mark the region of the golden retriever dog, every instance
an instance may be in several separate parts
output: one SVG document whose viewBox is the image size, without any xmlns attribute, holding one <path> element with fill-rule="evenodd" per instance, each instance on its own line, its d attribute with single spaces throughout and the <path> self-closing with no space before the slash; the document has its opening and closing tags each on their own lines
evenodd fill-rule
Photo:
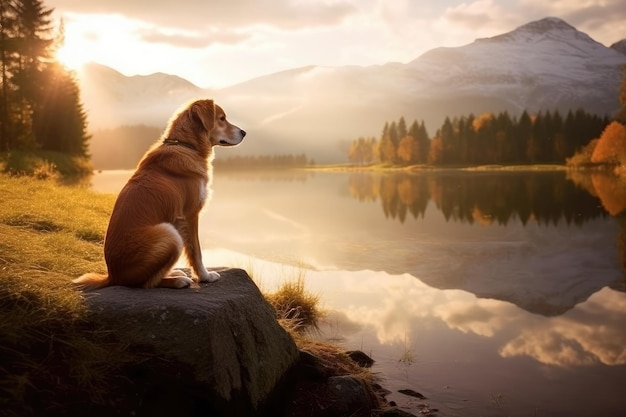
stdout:
<svg viewBox="0 0 626 417">
<path fill-rule="evenodd" d="M 81 289 L 92 290 L 114 285 L 149 288 L 157 287 L 178 288 L 188 287 L 193 281 L 182 272 L 172 269 L 184 250 L 187 259 L 195 275 L 200 282 L 212 282 L 219 279 L 219 273 L 207 270 L 203 264 L 198 235 L 199 214 L 208 196 L 211 177 L 211 162 L 213 158 L 213 146 L 231 146 L 239 144 L 245 136 L 245 131 L 227 121 L 224 111 L 211 100 L 199 100 L 190 103 L 172 117 L 161 139 L 143 156 L 135 172 L 118 196 L 112 212 L 105 239 L 104 252 L 108 274 L 88 273 L 72 281 Z"/>
</svg>

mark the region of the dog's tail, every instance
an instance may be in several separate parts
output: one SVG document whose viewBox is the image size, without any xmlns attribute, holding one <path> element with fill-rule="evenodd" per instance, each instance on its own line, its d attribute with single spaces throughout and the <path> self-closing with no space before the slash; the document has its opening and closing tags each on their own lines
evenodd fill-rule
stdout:
<svg viewBox="0 0 626 417">
<path fill-rule="evenodd" d="M 71 281 L 78 289 L 85 290 L 94 290 L 103 288 L 112 284 L 108 275 L 93 273 L 87 273 Z"/>
</svg>

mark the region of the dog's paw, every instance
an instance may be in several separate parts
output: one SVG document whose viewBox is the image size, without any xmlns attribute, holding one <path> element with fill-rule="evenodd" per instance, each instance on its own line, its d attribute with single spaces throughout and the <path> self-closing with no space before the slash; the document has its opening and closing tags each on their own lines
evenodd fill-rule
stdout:
<svg viewBox="0 0 626 417">
<path fill-rule="evenodd" d="M 183 288 L 189 287 L 193 282 L 193 279 L 187 276 L 183 272 L 184 276 L 178 276 L 170 278 L 172 280 L 173 286 L 173 287 L 178 289 Z"/>
<path fill-rule="evenodd" d="M 218 272 L 212 271 L 205 271 L 207 272 L 200 277 L 200 282 L 214 282 L 220 279 L 220 275 Z"/>
<path fill-rule="evenodd" d="M 188 276 L 183 270 L 177 269 L 172 269 L 167 275 L 168 278 L 189 277 Z"/>
</svg>

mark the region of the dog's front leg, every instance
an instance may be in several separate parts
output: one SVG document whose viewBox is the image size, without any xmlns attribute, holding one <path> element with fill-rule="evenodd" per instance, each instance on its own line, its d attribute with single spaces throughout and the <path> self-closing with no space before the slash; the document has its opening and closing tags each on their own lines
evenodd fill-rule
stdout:
<svg viewBox="0 0 626 417">
<path fill-rule="evenodd" d="M 185 241 L 185 250 L 188 261 L 194 271 L 200 282 L 212 282 L 217 281 L 220 277 L 220 273 L 213 271 L 209 271 L 204 267 L 198 234 L 198 213 L 187 218 L 187 235 Z"/>
</svg>

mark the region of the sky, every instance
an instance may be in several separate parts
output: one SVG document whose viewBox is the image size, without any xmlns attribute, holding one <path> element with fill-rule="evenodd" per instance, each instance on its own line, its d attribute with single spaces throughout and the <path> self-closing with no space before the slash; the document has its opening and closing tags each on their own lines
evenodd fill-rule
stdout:
<svg viewBox="0 0 626 417">
<path fill-rule="evenodd" d="M 626 37 L 626 0 L 435 0 L 135 0 L 48 0 L 43 3 L 54 10 L 53 17 L 57 25 L 63 19 L 66 42 L 59 58 L 78 71 L 82 63 L 94 61 L 113 68 L 128 76 L 162 72 L 180 76 L 203 88 L 221 88 L 274 72 L 310 65 L 332 66 L 355 65 L 380 65 L 390 62 L 409 62 L 432 48 L 463 46 L 479 38 L 498 35 L 535 20 L 550 16 L 558 17 L 607 46 Z"/>
</svg>

